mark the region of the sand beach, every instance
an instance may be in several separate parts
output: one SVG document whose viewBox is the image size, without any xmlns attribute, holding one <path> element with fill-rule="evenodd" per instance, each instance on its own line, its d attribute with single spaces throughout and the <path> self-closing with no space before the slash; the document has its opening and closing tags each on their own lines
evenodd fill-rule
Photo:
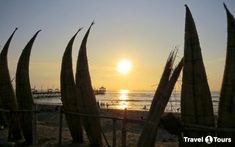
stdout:
<svg viewBox="0 0 235 147">
<path fill-rule="evenodd" d="M 57 106 L 39 106 L 38 109 L 40 111 L 37 115 L 37 146 L 44 147 L 53 147 L 58 145 L 59 133 L 59 111 Z M 128 147 L 136 146 L 139 136 L 143 127 L 143 123 L 132 123 L 135 121 L 132 121 L 126 124 L 127 135 L 126 139 Z M 156 145 L 173 147 L 178 146 L 177 136 L 169 133 L 164 129 L 160 126 L 156 140 Z M 111 119 L 107 119 L 103 118 L 101 121 L 102 130 L 109 144 L 112 145 L 113 135 L 113 123 Z M 62 140 L 61 145 L 65 147 L 70 146 L 78 146 L 78 144 L 72 143 L 72 138 L 68 129 L 65 117 L 63 116 Z M 127 110 L 127 118 L 133 120 L 140 121 L 140 122 L 145 120 L 147 116 L 148 111 L 141 111 Z M 108 116 L 113 117 L 122 118 L 125 110 L 109 109 L 101 109 L 100 111 L 102 116 Z M 117 121 L 116 126 L 116 138 L 117 146 L 121 146 L 122 128 L 122 121 Z M 89 142 L 86 135 L 84 130 L 84 143 L 79 145 L 84 147 L 89 146 Z M 7 128 L 0 131 L 0 136 L 4 136 L 6 141 L 7 137 Z M 105 141 L 103 136 L 103 146 L 108 146 Z"/>
</svg>

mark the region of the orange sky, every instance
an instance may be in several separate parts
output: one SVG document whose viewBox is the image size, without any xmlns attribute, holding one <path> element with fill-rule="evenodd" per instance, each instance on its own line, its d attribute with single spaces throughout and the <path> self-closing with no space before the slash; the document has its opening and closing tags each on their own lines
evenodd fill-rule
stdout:
<svg viewBox="0 0 235 147">
<path fill-rule="evenodd" d="M 80 27 L 84 27 L 75 40 L 73 51 L 74 72 L 75 71 L 77 55 L 81 40 L 91 22 L 95 19 L 95 24 L 92 29 L 88 41 L 88 57 L 93 86 L 96 87 L 104 86 L 109 90 L 129 89 L 130 90 L 147 90 L 154 91 L 159 80 L 169 52 L 177 46 L 179 50 L 177 61 L 182 57 L 184 46 L 184 37 L 185 1 L 178 0 L 174 1 L 168 0 L 160 1 L 124 0 L 119 2 L 106 0 L 100 2 L 92 1 L 92 3 L 85 1 L 72 1 L 68 2 L 63 0 L 51 1 L 44 0 L 31 2 L 32 1 L 21 0 L 23 1 L 6 1 L 1 3 L 0 8 L 0 46 L 2 47 L 16 26 L 19 28 L 16 33 L 10 46 L 8 60 L 11 76 L 14 77 L 16 67 L 18 59 L 22 50 L 31 37 L 37 30 L 42 29 L 35 42 L 32 50 L 30 64 L 30 72 L 31 86 L 39 88 L 59 88 L 60 65 L 64 50 L 69 40 Z M 221 1 L 207 0 L 209 1 L 200 1 L 188 0 L 187 4 L 190 8 L 196 23 L 201 45 L 203 57 L 211 90 L 216 91 L 220 90 L 224 67 L 224 63 L 226 52 L 226 15 Z M 116 67 L 117 63 L 124 58 L 130 60 L 133 66 L 131 72 L 125 75 L 117 72 Z M 226 4 L 233 14 L 235 14 L 235 1 L 227 0 Z"/>
</svg>

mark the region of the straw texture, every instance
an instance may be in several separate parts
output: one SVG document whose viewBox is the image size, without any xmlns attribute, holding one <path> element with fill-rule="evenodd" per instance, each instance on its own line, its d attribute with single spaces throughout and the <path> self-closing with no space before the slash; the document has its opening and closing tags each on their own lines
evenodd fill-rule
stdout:
<svg viewBox="0 0 235 147">
<path fill-rule="evenodd" d="M 7 57 L 9 45 L 10 45 L 12 38 L 17 28 L 16 28 L 4 46 L 1 52 L 0 57 L 0 106 L 5 109 L 8 109 L 13 111 L 18 109 L 18 107 L 15 94 L 12 86 L 9 72 L 8 65 Z M 18 117 L 15 112 L 8 117 L 4 117 L 7 115 L 2 115 L 3 119 L 6 118 L 4 121 L 9 125 L 9 133 L 8 140 L 10 141 L 14 141 L 22 139 L 22 137 L 19 122 Z"/>
<path fill-rule="evenodd" d="M 214 117 L 213 113 L 212 100 L 208 83 L 205 69 L 202 57 L 200 45 L 196 28 L 192 15 L 187 5 L 185 5 L 186 7 L 185 33 L 184 44 L 184 60 L 183 77 L 182 81 L 181 102 L 181 117 L 183 122 L 187 124 L 195 124 L 209 126 L 214 126 Z M 191 132 L 184 131 L 184 135 L 188 137 L 198 137 L 207 136 L 211 132 L 197 133 L 190 131 Z"/>
<path fill-rule="evenodd" d="M 218 128 L 235 128 L 235 20 L 233 16 L 229 11 L 225 4 L 224 5 L 227 16 L 227 50 L 225 67 L 224 74 L 221 91 L 220 96 L 219 108 L 218 119 Z M 235 132 L 225 133 L 227 132 L 224 132 L 217 134 L 221 137 L 231 137 L 233 141 L 235 140 Z M 224 144 L 223 146 L 230 146 L 225 144 Z M 233 146 L 235 145 L 235 143 L 234 142 Z"/>
<path fill-rule="evenodd" d="M 18 105 L 20 110 L 32 110 L 33 108 L 33 98 L 32 98 L 30 82 L 29 75 L 29 68 L 30 56 L 33 44 L 38 34 L 41 30 L 40 30 L 35 33 L 35 34 L 27 44 L 23 50 L 19 59 L 16 72 L 16 94 Z M 33 114 L 34 113 L 30 112 L 19 113 L 20 125 L 22 129 L 23 133 L 23 134 L 27 144 L 32 144 L 33 140 L 32 131 L 32 124 Z"/>
<path fill-rule="evenodd" d="M 78 108 L 80 103 L 78 97 L 76 89 L 76 87 L 73 73 L 72 58 L 72 48 L 74 40 L 77 34 L 81 29 L 79 29 L 76 33 L 71 39 L 68 44 L 65 50 L 62 60 L 60 78 L 61 94 L 61 98 L 63 106 L 65 112 L 80 112 Z M 81 121 L 79 117 L 68 114 L 66 114 L 66 117 L 68 125 L 69 128 L 73 139 L 73 142 L 82 143 L 83 141 L 83 133 Z"/>
<path fill-rule="evenodd" d="M 149 123 L 145 124 L 145 125 L 143 130 L 138 141 L 138 147 L 146 147 L 144 146 L 154 147 L 156 135 L 157 135 L 157 131 L 160 120 L 161 117 L 164 112 L 166 106 L 168 102 L 172 92 L 175 84 L 179 76 L 183 66 L 183 58 L 177 66 L 173 72 L 173 66 L 175 58 L 175 52 L 172 52 L 169 57 L 166 64 L 159 84 L 154 96 L 153 101 L 148 115 L 147 122 Z"/>
<path fill-rule="evenodd" d="M 96 99 L 93 90 L 90 76 L 88 63 L 87 56 L 87 48 L 86 46 L 87 40 L 91 27 L 94 23 L 92 22 L 82 41 L 79 52 L 77 61 L 76 78 L 76 84 L 79 96 L 78 96 L 80 100 L 81 104 L 79 107 L 81 111 L 82 112 L 88 114 L 99 115 L 99 110 L 96 103 Z M 101 131 L 101 127 L 100 120 L 97 118 L 93 118 L 83 117 L 83 122 L 88 138 L 90 142 L 91 146 L 102 146 Z"/>
</svg>

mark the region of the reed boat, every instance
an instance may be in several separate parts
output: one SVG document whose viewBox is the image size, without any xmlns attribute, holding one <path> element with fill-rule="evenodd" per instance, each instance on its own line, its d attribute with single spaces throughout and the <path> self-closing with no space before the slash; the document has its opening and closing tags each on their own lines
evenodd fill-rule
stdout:
<svg viewBox="0 0 235 147">
<path fill-rule="evenodd" d="M 78 94 L 79 102 L 81 102 L 79 108 L 80 109 L 82 113 L 84 113 L 92 115 L 99 115 L 99 110 L 96 101 L 95 95 L 93 91 L 90 75 L 89 70 L 89 68 L 87 56 L 87 46 L 86 48 L 87 41 L 91 27 L 94 24 L 93 21 L 86 33 L 82 41 L 78 55 L 77 61 L 76 78 L 76 83 Z M 85 117 L 83 117 L 83 124 L 91 146 L 98 146 L 96 147 L 102 146 L 101 130 L 101 126 L 99 118 Z"/>
<path fill-rule="evenodd" d="M 147 122 L 144 127 L 139 138 L 138 143 L 138 147 L 146 147 L 146 146 L 150 147 L 154 147 L 159 123 L 160 123 L 160 119 L 163 113 L 168 102 L 176 82 L 180 74 L 181 70 L 183 66 L 183 60 L 182 58 L 179 64 L 178 64 L 174 70 L 173 69 L 173 65 L 175 60 L 176 54 L 175 52 L 172 52 L 169 56 L 159 84 L 155 93 L 153 99 L 147 119 Z"/>
<path fill-rule="evenodd" d="M 64 52 L 64 54 L 62 60 L 60 77 L 61 99 L 65 113 L 67 122 L 71 133 L 72 139 L 73 137 L 73 142 L 75 142 L 79 143 L 83 142 L 83 132 L 82 128 L 81 119 L 78 117 L 68 113 L 69 112 L 78 113 L 80 112 L 78 108 L 79 107 L 79 103 L 81 103 L 78 98 L 75 82 L 73 73 L 72 58 L 72 48 L 74 40 L 77 34 L 81 29 L 79 29 L 76 33 L 71 39 L 68 44 Z"/>
<path fill-rule="evenodd" d="M 17 29 L 18 28 L 16 28 L 7 41 L 2 50 L 0 54 L 0 107 L 4 109 L 8 109 L 12 111 L 14 111 L 18 110 L 18 107 L 16 98 L 13 87 L 11 83 L 11 80 L 8 67 L 8 60 L 7 58 L 9 46 L 14 35 Z M 1 113 L 4 123 L 8 124 L 9 126 L 9 133 L 8 140 L 11 141 L 16 141 L 22 139 L 21 130 L 20 128 L 18 116 L 14 114 L 15 115 L 11 114 L 10 115 Z"/>
<path fill-rule="evenodd" d="M 31 90 L 29 74 L 29 68 L 30 56 L 33 44 L 38 34 L 41 30 L 40 30 L 36 32 L 36 33 L 27 44 L 23 50 L 19 59 L 18 62 L 16 73 L 16 82 L 15 80 L 16 86 L 16 94 L 18 105 L 20 110 L 27 110 L 31 111 L 33 108 L 33 100 Z M 27 144 L 32 144 L 33 142 L 33 131 L 32 126 L 33 112 L 25 112 L 19 114 L 20 125 L 23 132 L 23 134 Z"/>
<path fill-rule="evenodd" d="M 200 44 L 195 24 L 190 10 L 187 5 L 185 5 L 186 9 L 185 27 L 184 50 L 184 65 L 182 79 L 181 102 L 181 118 L 183 123 L 188 124 L 193 124 L 205 126 L 214 127 L 215 125 L 214 116 L 213 112 L 212 99 L 207 79 L 207 77 L 202 57 Z M 191 137 L 199 137 L 206 136 L 212 134 L 211 132 L 200 131 L 198 132 L 190 130 L 191 131 L 184 130 L 184 136 Z M 193 146 L 198 146 L 198 144 L 189 144 Z"/>
<path fill-rule="evenodd" d="M 218 128 L 235 128 L 235 21 L 234 17 L 230 12 L 224 3 L 224 7 L 226 11 L 227 19 L 227 49 L 225 67 L 224 72 L 222 85 L 220 95 L 219 107 L 218 118 Z M 232 138 L 233 142 L 233 144 L 224 144 L 220 146 L 227 146 L 232 145 L 230 146 L 235 146 L 234 139 L 235 141 L 235 132 L 218 132 L 218 136 L 221 137 L 228 137 Z"/>
</svg>

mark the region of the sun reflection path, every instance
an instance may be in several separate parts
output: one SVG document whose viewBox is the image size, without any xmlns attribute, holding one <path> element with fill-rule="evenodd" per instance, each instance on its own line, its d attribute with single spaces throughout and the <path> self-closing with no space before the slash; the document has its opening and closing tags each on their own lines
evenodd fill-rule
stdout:
<svg viewBox="0 0 235 147">
<path fill-rule="evenodd" d="M 129 91 L 124 89 L 123 89 L 119 91 L 119 99 L 120 101 L 119 102 L 118 109 L 124 109 L 128 108 L 128 102 L 125 100 L 128 100 L 128 95 Z"/>
</svg>

